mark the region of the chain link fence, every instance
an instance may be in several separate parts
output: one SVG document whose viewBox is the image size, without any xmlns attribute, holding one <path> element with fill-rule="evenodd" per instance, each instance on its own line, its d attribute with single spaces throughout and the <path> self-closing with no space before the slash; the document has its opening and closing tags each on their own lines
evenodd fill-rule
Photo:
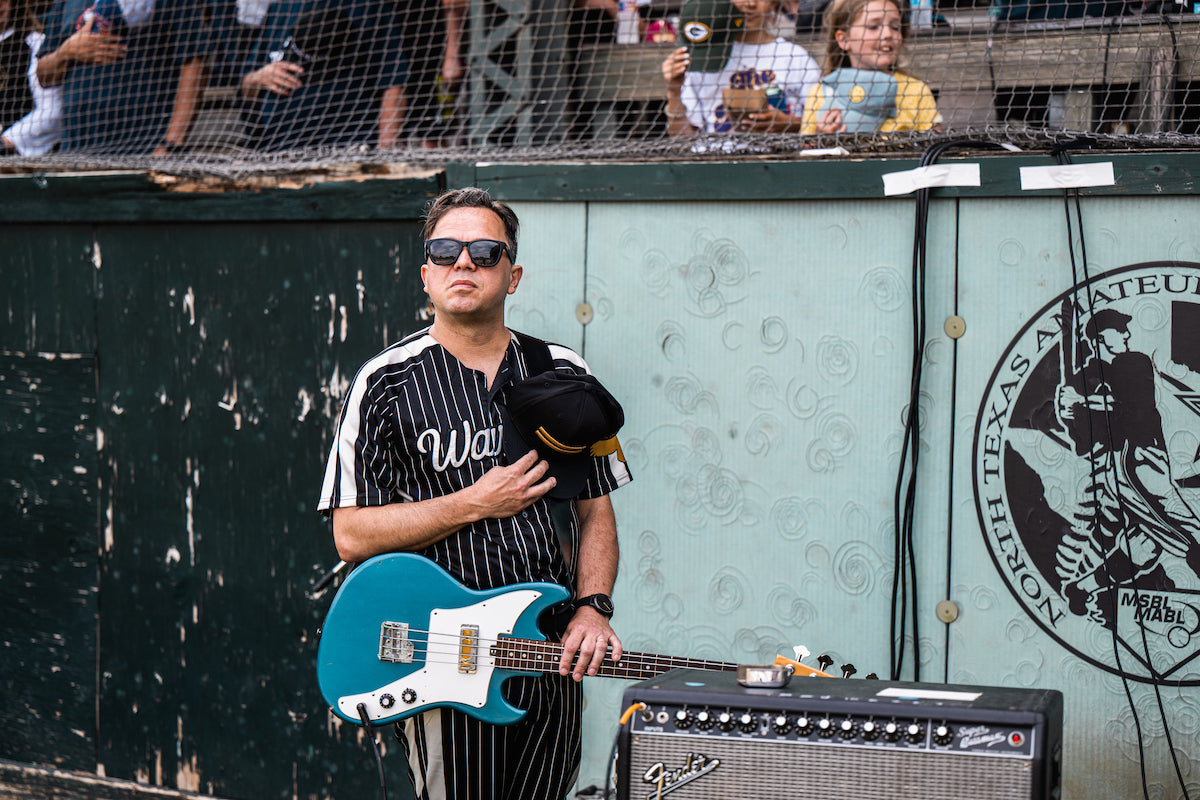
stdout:
<svg viewBox="0 0 1200 800">
<path fill-rule="evenodd" d="M 460 161 L 665 160 L 842 157 L 918 151 L 950 137 L 1030 150 L 1086 135 L 1096 146 L 1129 149 L 1196 148 L 1200 138 L 1200 1 L 1127 3 L 1110 0 L 993 0 L 993 4 L 896 5 L 894 0 L 428 0 L 0 0 L 2 102 L 0 172 L 129 169 L 234 177 L 358 165 Z"/>
</svg>

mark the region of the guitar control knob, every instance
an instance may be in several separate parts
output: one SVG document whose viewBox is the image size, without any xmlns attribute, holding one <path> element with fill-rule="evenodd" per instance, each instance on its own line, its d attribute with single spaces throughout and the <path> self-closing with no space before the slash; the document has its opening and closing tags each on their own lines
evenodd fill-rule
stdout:
<svg viewBox="0 0 1200 800">
<path fill-rule="evenodd" d="M 722 712 L 717 719 L 717 724 L 720 729 L 724 731 L 731 731 L 735 726 L 734 716 L 728 712 Z"/>
<path fill-rule="evenodd" d="M 407 688 L 402 691 L 401 699 L 407 704 L 411 704 L 417 701 L 417 694 L 415 690 L 411 688 Z"/>
<path fill-rule="evenodd" d="M 838 735 L 844 740 L 849 740 L 854 738 L 858 732 L 855 722 L 851 719 L 845 719 L 838 725 Z"/>
<path fill-rule="evenodd" d="M 784 714 L 779 714 L 772 719 L 772 730 L 779 735 L 786 735 L 792 728 L 792 722 L 788 716 Z"/>
<path fill-rule="evenodd" d="M 681 709 L 675 713 L 675 726 L 677 729 L 686 730 L 696 723 L 696 717 L 684 709 Z"/>
<path fill-rule="evenodd" d="M 901 738 L 902 732 L 899 725 L 895 721 L 886 723 L 883 729 L 883 734 L 886 741 L 891 742 L 896 742 Z"/>
<path fill-rule="evenodd" d="M 873 741 L 878 738 L 881 732 L 879 725 L 873 721 L 868 720 L 862 724 L 861 731 L 862 738 L 867 741 Z"/>
<path fill-rule="evenodd" d="M 831 720 L 827 718 L 822 718 L 816 725 L 817 734 L 822 738 L 829 738 L 833 736 L 835 732 L 835 727 Z"/>
<path fill-rule="evenodd" d="M 748 712 L 741 714 L 738 720 L 738 726 L 741 731 L 748 733 L 755 732 L 758 728 L 758 722 L 753 715 Z"/>
<path fill-rule="evenodd" d="M 716 721 L 712 714 L 706 710 L 704 710 L 697 713 L 696 718 L 696 724 L 699 729 L 704 730 L 708 730 L 712 728 Z"/>
<path fill-rule="evenodd" d="M 924 738 L 924 727 L 915 722 L 909 724 L 905 730 L 905 738 L 912 743 L 920 743 Z"/>
<path fill-rule="evenodd" d="M 393 695 L 384 693 L 379 699 L 379 705 L 385 709 L 391 709 L 395 704 L 395 699 Z"/>
<path fill-rule="evenodd" d="M 806 716 L 803 715 L 798 717 L 795 724 L 798 736 L 808 736 L 812 734 L 814 730 L 814 726 L 811 720 Z"/>
<path fill-rule="evenodd" d="M 933 732 L 933 739 L 936 744 L 943 746 L 949 745 L 953 741 L 954 733 L 953 729 L 947 725 L 941 724 L 936 727 Z"/>
</svg>

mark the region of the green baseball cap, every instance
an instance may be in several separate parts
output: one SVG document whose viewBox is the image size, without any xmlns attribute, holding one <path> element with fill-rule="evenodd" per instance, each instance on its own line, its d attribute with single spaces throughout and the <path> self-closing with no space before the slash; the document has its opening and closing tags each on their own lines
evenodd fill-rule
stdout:
<svg viewBox="0 0 1200 800">
<path fill-rule="evenodd" d="M 733 43 L 744 27 L 744 18 L 733 3 L 728 0 L 684 0 L 680 15 L 680 31 L 681 43 L 688 47 L 690 56 L 689 71 L 706 72 L 720 72 L 728 62 Z"/>
</svg>

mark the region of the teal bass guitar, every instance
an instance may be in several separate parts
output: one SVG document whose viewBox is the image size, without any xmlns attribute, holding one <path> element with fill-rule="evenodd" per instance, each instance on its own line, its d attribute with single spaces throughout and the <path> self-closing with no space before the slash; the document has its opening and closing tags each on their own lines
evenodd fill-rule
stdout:
<svg viewBox="0 0 1200 800">
<path fill-rule="evenodd" d="M 319 643 L 317 676 L 320 690 L 334 714 L 350 722 L 374 726 L 394 722 L 437 707 L 452 707 L 492 724 L 512 724 L 526 713 L 502 698 L 502 682 L 513 676 L 557 672 L 562 646 L 548 641 L 536 624 L 541 611 L 568 598 L 565 588 L 551 583 L 523 583 L 486 591 L 469 590 L 428 559 L 410 553 L 377 555 L 356 568 L 340 586 L 326 618 Z M 641 681 L 677 667 L 736 672 L 738 664 L 626 652 L 616 664 L 606 657 L 598 675 Z"/>
</svg>

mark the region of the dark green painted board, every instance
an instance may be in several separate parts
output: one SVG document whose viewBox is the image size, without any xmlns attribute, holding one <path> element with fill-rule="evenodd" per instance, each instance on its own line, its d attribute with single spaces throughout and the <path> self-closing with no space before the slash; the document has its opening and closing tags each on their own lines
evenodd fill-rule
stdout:
<svg viewBox="0 0 1200 800">
<path fill-rule="evenodd" d="M 93 240 L 90 226 L 45 224 L 33 225 L 0 224 L 0 351 L 91 353 L 95 351 L 94 313 L 96 268 L 93 263 Z"/>
<path fill-rule="evenodd" d="M 710 201 L 857 199 L 884 199 L 883 175 L 918 168 L 920 159 L 906 156 L 855 160 L 814 159 L 805 161 L 671 162 L 616 164 L 513 164 L 459 165 L 447 170 L 448 186 L 473 184 L 491 189 L 496 196 L 509 200 L 598 202 L 609 201 L 639 202 L 657 200 Z M 1112 161 L 1117 185 L 1081 190 L 1085 195 L 1138 195 L 1161 196 L 1195 193 L 1200 172 L 1200 152 L 1126 153 L 1075 151 L 1071 155 L 1075 164 Z M 980 164 L 980 186 L 937 189 L 938 197 L 1012 197 L 1053 195 L 1054 191 L 1022 191 L 1020 181 L 1020 167 L 1057 165 L 1057 161 L 1048 154 L 976 152 L 967 155 L 952 149 L 939 163 L 969 162 Z M 899 196 L 897 202 L 911 201 L 911 196 Z"/>
<path fill-rule="evenodd" d="M 5 509 L 0 530 L 0 675 L 0 755 L 10 758 L 92 771 L 95 764 L 95 665 L 97 642 L 97 564 L 98 478 L 95 430 L 95 362 L 93 357 L 0 354 L 0 509 Z"/>
<path fill-rule="evenodd" d="M 166 785 L 250 797 L 350 796 L 375 784 L 373 757 L 353 726 L 333 727 L 315 684 L 315 637 L 328 597 L 314 603 L 302 590 L 337 560 L 326 523 L 314 510 L 343 383 L 364 360 L 422 322 L 416 316 L 424 301 L 418 276 L 419 233 L 415 224 L 159 225 L 105 227 L 97 235 L 105 254 L 98 328 L 102 359 L 99 396 L 102 410 L 104 503 L 113 513 L 102 568 L 103 600 L 100 702 L 99 759 L 109 776 L 162 776 Z M 402 782 L 402 763 L 390 758 L 394 784 Z"/>
<path fill-rule="evenodd" d="M 416 218 L 428 202 L 439 194 L 443 185 L 440 171 L 428 169 L 408 171 L 404 177 L 381 177 L 369 172 L 337 179 L 321 174 L 261 180 L 251 184 L 233 181 L 201 183 L 142 173 L 0 175 L 0 218 L 7 221 L 72 222 L 202 221 L 272 220 L 277 221 L 360 219 L 395 220 Z"/>
</svg>

